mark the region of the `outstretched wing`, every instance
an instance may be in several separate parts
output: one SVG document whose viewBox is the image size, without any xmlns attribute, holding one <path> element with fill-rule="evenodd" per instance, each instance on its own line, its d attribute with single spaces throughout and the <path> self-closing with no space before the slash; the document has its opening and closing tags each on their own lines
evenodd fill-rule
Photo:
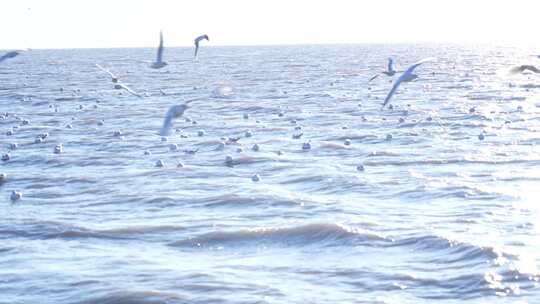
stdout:
<svg viewBox="0 0 540 304">
<path fill-rule="evenodd" d="M 1 56 L 0 57 L 0 62 L 4 61 L 4 60 L 18 56 L 20 53 L 17 51 L 13 51 L 9 52 Z"/>
<path fill-rule="evenodd" d="M 209 37 L 205 34 L 200 36 L 199 35 L 196 39 L 195 37 L 195 42 L 198 46 L 199 41 L 204 40 L 202 39 L 207 39 L 205 40 L 209 41 Z"/>
<path fill-rule="evenodd" d="M 107 73 L 112 77 L 110 78 L 117 78 L 113 73 L 108 70 L 104 68 L 100 65 L 99 64 L 95 64 L 97 68 L 98 67 L 101 70 Z"/>
<path fill-rule="evenodd" d="M 160 135 L 163 136 L 167 136 L 170 132 L 170 130 L 172 126 L 172 121 L 174 117 L 174 111 L 175 113 L 174 107 L 171 107 L 167 112 L 161 129 L 160 131 Z"/>
<path fill-rule="evenodd" d="M 393 61 L 393 59 L 391 58 L 389 58 L 388 65 L 387 70 L 388 68 L 388 72 L 396 72 L 394 68 Z"/>
<path fill-rule="evenodd" d="M 123 84 L 119 84 L 120 88 L 121 87 L 131 94 L 140 98 L 142 98 L 142 96 L 131 89 L 125 85 Z"/>
<path fill-rule="evenodd" d="M 403 79 L 401 76 L 394 84 L 392 88 L 385 99 L 385 100 L 382 105 L 383 109 L 386 105 L 390 100 L 399 86 L 403 80 Z"/>
<path fill-rule="evenodd" d="M 429 57 L 429 58 L 424 59 L 417 62 L 409 67 L 403 74 L 404 75 L 412 74 L 412 73 L 417 67 L 426 62 L 434 61 L 438 60 L 437 59 L 433 57 Z"/>
<path fill-rule="evenodd" d="M 163 53 L 164 49 L 163 42 L 163 35 L 161 30 L 160 32 L 160 43 L 158 48 L 156 62 L 160 63 L 161 62 L 162 62 Z"/>
<path fill-rule="evenodd" d="M 512 68 L 510 71 L 510 73 L 514 74 L 521 73 L 527 70 L 528 70 L 535 73 L 540 73 L 540 70 L 534 66 L 530 65 L 523 65 Z"/>
<path fill-rule="evenodd" d="M 209 41 L 209 37 L 205 34 L 200 36 L 199 36 L 194 40 L 195 44 L 195 52 L 194 57 L 197 58 L 197 55 L 199 47 L 199 42 L 204 39 L 207 39 L 205 40 Z"/>
<path fill-rule="evenodd" d="M 530 65 L 529 65 L 525 67 L 527 68 L 526 69 L 532 72 L 536 73 L 540 73 L 540 70 L 534 66 Z"/>
<path fill-rule="evenodd" d="M 370 82 L 378 77 L 379 77 L 380 74 L 378 74 L 369 79 L 369 83 Z"/>
</svg>

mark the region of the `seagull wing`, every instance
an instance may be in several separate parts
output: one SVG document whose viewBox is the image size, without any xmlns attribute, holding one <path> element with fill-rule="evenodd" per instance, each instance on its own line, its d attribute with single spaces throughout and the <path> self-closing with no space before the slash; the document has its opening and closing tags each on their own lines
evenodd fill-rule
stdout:
<svg viewBox="0 0 540 304">
<path fill-rule="evenodd" d="M 376 75 L 369 79 L 369 83 L 370 82 L 378 77 L 379 77 L 380 74 L 376 74 Z"/>
<path fill-rule="evenodd" d="M 100 65 L 99 64 L 95 64 L 97 68 L 98 68 L 103 71 L 107 73 L 112 77 L 110 78 L 116 78 L 117 80 L 118 76 L 117 78 L 113 73 L 108 70 L 104 68 Z"/>
<path fill-rule="evenodd" d="M 205 40 L 209 41 L 209 39 L 207 35 L 200 35 L 202 36 L 198 36 L 195 40 L 195 43 L 198 44 L 199 42 L 200 41 L 204 39 L 207 39 Z"/>
<path fill-rule="evenodd" d="M 417 67 L 426 62 L 435 61 L 436 61 L 436 58 L 432 57 L 431 57 L 419 61 L 409 67 L 403 74 L 404 75 L 408 74 L 406 75 L 412 74 L 412 73 Z"/>
<path fill-rule="evenodd" d="M 382 104 L 383 108 L 390 100 L 401 83 L 402 82 L 410 75 L 411 75 L 415 68 L 426 62 L 433 61 L 437 59 L 435 58 L 431 57 L 419 61 L 409 67 L 398 79 L 394 84 L 394 85 L 390 91 L 385 99 L 384 103 Z"/>
<path fill-rule="evenodd" d="M 540 73 L 540 70 L 534 66 L 530 65 L 526 65 L 525 67 L 524 65 L 524 70 L 528 70 L 535 73 Z"/>
<path fill-rule="evenodd" d="M 142 96 L 131 89 L 125 85 L 123 84 L 119 84 L 120 86 L 121 87 L 131 94 L 140 98 L 142 98 Z"/>
<path fill-rule="evenodd" d="M 395 72 L 393 63 L 393 59 L 391 58 L 389 58 L 388 65 L 387 70 L 388 68 L 388 72 Z"/>
<path fill-rule="evenodd" d="M 174 106 L 167 111 L 162 127 L 160 131 L 160 135 L 163 136 L 167 136 L 170 132 L 170 130 L 172 126 L 172 121 L 174 117 L 174 115 L 173 115 L 175 111 Z"/>
<path fill-rule="evenodd" d="M 199 37 L 195 38 L 195 52 L 194 57 L 197 58 L 197 55 L 199 47 L 199 42 L 202 40 L 207 39 L 205 40 L 209 41 L 209 39 L 207 35 L 205 34 L 206 35 L 197 36 Z"/>
<path fill-rule="evenodd" d="M 7 59 L 15 57 L 19 55 L 19 52 L 17 51 L 12 51 L 10 52 L 9 52 L 1 56 L 0 57 L 0 62 L 1 62 Z"/>
<path fill-rule="evenodd" d="M 397 89 L 403 80 L 403 74 L 394 84 L 392 88 L 385 99 L 385 100 L 382 105 L 383 109 L 384 108 L 394 94 Z"/>
<path fill-rule="evenodd" d="M 160 32 L 160 43 L 158 48 L 156 62 L 161 64 L 162 60 L 164 48 L 163 43 L 163 35 L 161 30 Z"/>
<path fill-rule="evenodd" d="M 514 74 L 522 73 L 523 72 L 528 70 L 535 73 L 540 73 L 540 69 L 539 69 L 534 66 L 530 65 L 520 65 L 522 66 L 517 66 L 510 69 L 509 73 Z"/>
</svg>

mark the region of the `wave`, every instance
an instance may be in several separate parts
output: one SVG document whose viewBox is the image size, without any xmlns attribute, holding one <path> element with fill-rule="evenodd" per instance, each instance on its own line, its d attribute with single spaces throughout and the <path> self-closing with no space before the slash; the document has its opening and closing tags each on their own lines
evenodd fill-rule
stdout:
<svg viewBox="0 0 540 304">
<path fill-rule="evenodd" d="M 311 245 L 324 246 L 336 246 L 351 245 L 384 242 L 389 242 L 390 240 L 372 233 L 350 228 L 336 224 L 309 224 L 303 226 L 283 228 L 262 228 L 222 232 L 213 232 L 171 243 L 171 246 L 181 247 L 210 248 L 226 246 L 231 247 L 254 246 L 307 246 Z"/>
<path fill-rule="evenodd" d="M 255 196 L 241 195 L 233 193 L 229 193 L 208 197 L 198 198 L 194 198 L 190 204 L 207 207 L 219 207 L 236 208 L 255 207 L 259 207 L 262 205 L 267 206 L 269 205 L 278 207 L 279 206 L 297 206 L 300 204 L 297 200 L 284 198 L 274 195 L 276 194 L 270 195 L 259 194 Z"/>
<path fill-rule="evenodd" d="M 476 261 L 481 264 L 501 257 L 515 259 L 514 255 L 506 253 L 495 247 L 485 247 L 446 238 L 441 236 L 429 234 L 417 234 L 406 236 L 391 237 L 379 235 L 373 232 L 349 227 L 338 224 L 317 223 L 291 227 L 267 228 L 260 228 L 230 231 L 217 231 L 173 242 L 169 245 L 176 247 L 213 249 L 219 247 L 269 247 L 273 246 L 282 247 L 315 246 L 320 247 L 353 246 L 380 247 L 378 248 L 414 250 L 427 255 L 420 257 L 427 265 L 438 264 L 447 264 Z"/>
<path fill-rule="evenodd" d="M 130 239 L 142 237 L 143 235 L 152 234 L 169 233 L 181 231 L 185 228 L 178 225 L 138 225 L 122 226 L 114 228 L 102 229 L 93 229 L 70 224 L 52 221 L 46 221 L 42 222 L 15 225 L 11 224 L 5 224 L 0 226 L 0 236 L 20 237 L 36 239 L 50 239 L 59 238 L 63 239 L 82 238 L 113 239 Z"/>
<path fill-rule="evenodd" d="M 337 224 L 320 224 L 309 224 L 295 227 L 275 228 L 262 228 L 231 231 L 220 231 L 208 233 L 171 243 L 170 246 L 190 248 L 205 248 L 212 249 L 220 247 L 227 247 L 231 248 L 251 246 L 258 247 L 269 247 L 273 246 L 282 247 L 314 246 L 321 247 L 350 246 L 361 246 L 387 248 L 404 248 L 408 250 L 414 249 L 424 253 L 439 253 L 444 252 L 444 254 L 430 255 L 426 256 L 426 263 L 435 263 L 448 264 L 467 261 L 475 261 L 482 264 L 487 260 L 493 260 L 501 256 L 512 257 L 508 254 L 502 253 L 494 247 L 483 247 L 467 243 L 451 240 L 437 235 L 418 235 L 396 238 L 382 236 L 372 232 L 351 228 Z"/>
<path fill-rule="evenodd" d="M 499 165 L 522 164 L 527 164 L 536 165 L 540 164 L 540 160 L 528 160 L 524 159 L 504 160 L 497 160 L 465 159 L 427 159 L 425 160 L 418 160 L 408 161 L 404 160 L 394 161 L 365 161 L 363 165 L 376 166 L 386 166 L 390 165 L 395 166 L 407 166 L 430 165 L 435 165 L 458 164 L 478 164 Z M 371 154 L 368 156 L 398 156 L 392 153 L 377 152 L 376 154 Z"/>
<path fill-rule="evenodd" d="M 138 291 L 124 290 L 122 291 L 117 291 L 109 293 L 89 299 L 77 302 L 79 304 L 155 304 L 178 303 L 187 303 L 188 301 L 175 293 L 151 290 Z"/>
</svg>

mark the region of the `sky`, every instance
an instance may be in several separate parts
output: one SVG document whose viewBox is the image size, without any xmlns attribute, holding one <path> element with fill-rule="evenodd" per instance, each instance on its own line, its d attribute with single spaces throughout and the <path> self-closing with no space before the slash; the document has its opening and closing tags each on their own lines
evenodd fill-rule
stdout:
<svg viewBox="0 0 540 304">
<path fill-rule="evenodd" d="M 39 48 L 154 47 L 158 42 L 160 29 L 164 31 L 165 46 L 190 46 L 197 35 L 208 34 L 210 38 L 210 45 L 239 45 L 333 43 L 405 43 L 418 42 L 503 44 L 533 46 L 540 45 L 539 25 L 540 1 L 535 0 L 320 0 L 101 0 L 0 0 L 0 49 Z"/>
</svg>

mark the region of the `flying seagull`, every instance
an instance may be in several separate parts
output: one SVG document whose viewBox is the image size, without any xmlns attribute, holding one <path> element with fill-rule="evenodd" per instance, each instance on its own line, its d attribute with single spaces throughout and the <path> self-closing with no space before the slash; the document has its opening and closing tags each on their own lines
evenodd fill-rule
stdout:
<svg viewBox="0 0 540 304">
<path fill-rule="evenodd" d="M 422 64 L 429 61 L 434 61 L 437 59 L 432 57 L 431 58 L 427 58 L 419 61 L 409 67 L 395 82 L 392 88 L 385 99 L 384 103 L 382 105 L 383 108 L 390 100 L 399 86 L 402 82 L 409 82 L 414 80 L 419 77 L 415 74 L 413 74 L 414 69 L 415 69 Z"/>
<path fill-rule="evenodd" d="M 95 64 L 99 69 L 109 74 L 114 84 L 114 89 L 119 89 L 117 90 L 123 89 L 127 91 L 129 93 L 140 98 L 142 98 L 142 96 L 134 91 L 130 88 L 124 84 L 120 82 L 118 77 L 108 70 L 104 68 L 100 65 L 99 64 Z"/>
<path fill-rule="evenodd" d="M 535 66 L 529 65 L 520 65 L 522 66 L 518 66 L 511 69 L 510 72 L 511 73 L 513 74 L 522 73 L 528 70 L 529 71 L 536 73 L 540 73 L 540 69 L 536 68 Z"/>
<path fill-rule="evenodd" d="M 388 76 L 392 76 L 396 74 L 398 72 L 394 69 L 393 60 L 394 59 L 390 58 L 388 60 L 388 65 L 387 70 L 382 72 L 382 74 L 384 74 Z M 368 81 L 371 81 L 378 77 L 381 74 L 378 74 L 374 76 Z"/>
<path fill-rule="evenodd" d="M 8 59 L 13 58 L 19 55 L 21 53 L 18 51 L 11 51 L 1 56 L 0 57 L 0 62 L 1 62 Z"/>
<path fill-rule="evenodd" d="M 104 68 L 100 65 L 99 64 L 95 64 L 97 68 L 98 67 L 101 70 L 109 74 L 113 83 L 117 83 L 119 82 L 119 78 L 113 74 L 113 73 L 108 70 Z"/>
<path fill-rule="evenodd" d="M 163 58 L 163 53 L 164 49 L 163 42 L 163 35 L 161 30 L 160 32 L 160 43 L 158 48 L 156 61 L 153 64 L 152 62 L 151 68 L 158 69 L 163 67 L 167 65 L 167 63 L 162 60 Z"/>
<path fill-rule="evenodd" d="M 194 58 L 198 58 L 197 57 L 199 46 L 199 42 L 202 40 L 207 39 L 205 40 L 209 41 L 209 39 L 208 35 L 205 34 L 198 37 L 194 40 L 195 44 L 195 53 Z"/>
<path fill-rule="evenodd" d="M 183 103 L 183 104 L 171 106 L 167 112 L 161 129 L 159 134 L 162 136 L 167 136 L 170 132 L 170 130 L 172 126 L 173 119 L 180 117 L 181 117 L 188 108 L 188 104 L 194 101 L 196 101 L 201 99 L 203 98 L 198 98 L 190 100 L 189 100 Z"/>
</svg>

